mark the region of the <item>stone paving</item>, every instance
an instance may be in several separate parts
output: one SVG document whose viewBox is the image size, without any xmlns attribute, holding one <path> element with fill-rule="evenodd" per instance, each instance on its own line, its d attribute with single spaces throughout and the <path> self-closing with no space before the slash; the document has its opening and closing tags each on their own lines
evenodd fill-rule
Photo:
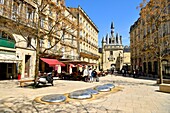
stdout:
<svg viewBox="0 0 170 113">
<path fill-rule="evenodd" d="M 104 77 L 100 77 L 100 82 L 86 83 L 87 82 L 77 81 L 55 80 L 54 86 L 38 88 L 39 89 L 23 88 L 19 87 L 17 81 L 0 81 L 0 113 L 170 113 L 170 93 L 165 93 L 159 92 L 159 86 L 157 85 L 155 80 L 151 80 L 137 79 L 126 77 L 109 75 Z M 69 101 L 53 105 L 47 105 L 35 102 L 34 100 L 36 97 L 51 94 L 64 94 L 69 93 L 73 91 L 94 87 L 106 83 L 114 83 L 116 87 L 120 86 L 124 88 L 122 90 L 115 93 L 111 93 L 92 100 L 79 100 Z"/>
</svg>

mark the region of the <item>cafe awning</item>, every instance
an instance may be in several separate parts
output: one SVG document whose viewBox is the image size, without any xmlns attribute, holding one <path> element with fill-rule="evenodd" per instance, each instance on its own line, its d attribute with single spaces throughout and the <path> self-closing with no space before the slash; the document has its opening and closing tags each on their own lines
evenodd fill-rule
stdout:
<svg viewBox="0 0 170 113">
<path fill-rule="evenodd" d="M 13 54 L 0 54 L 0 62 L 3 63 L 16 63 L 20 61 L 22 60 L 18 58 L 17 57 L 17 56 Z"/>
<path fill-rule="evenodd" d="M 58 65 L 65 66 L 65 64 L 61 62 L 56 59 L 52 59 L 44 58 L 40 58 L 41 60 L 48 64 L 50 65 L 48 66 L 53 66 Z"/>
</svg>

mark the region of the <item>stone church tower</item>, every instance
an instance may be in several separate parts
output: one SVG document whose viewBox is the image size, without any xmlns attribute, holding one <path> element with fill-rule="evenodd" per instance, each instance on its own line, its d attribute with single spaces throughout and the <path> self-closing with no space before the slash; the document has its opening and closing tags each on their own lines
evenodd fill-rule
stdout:
<svg viewBox="0 0 170 113">
<path fill-rule="evenodd" d="M 104 36 L 102 39 L 102 62 L 103 70 L 112 69 L 110 68 L 114 69 L 113 68 L 118 71 L 122 69 L 123 63 L 123 49 L 122 40 L 122 36 L 118 36 L 120 35 L 118 34 L 117 32 L 115 37 L 115 35 L 114 28 L 115 30 L 114 25 L 114 24 L 112 21 L 111 26 L 111 30 L 110 34 L 107 34 L 105 38 Z"/>
</svg>

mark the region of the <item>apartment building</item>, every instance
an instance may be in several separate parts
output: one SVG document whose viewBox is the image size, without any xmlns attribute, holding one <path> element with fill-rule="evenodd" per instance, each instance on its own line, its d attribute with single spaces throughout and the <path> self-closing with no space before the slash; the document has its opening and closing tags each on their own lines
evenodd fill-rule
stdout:
<svg viewBox="0 0 170 113">
<path fill-rule="evenodd" d="M 58 70 L 59 73 L 63 70 L 71 74 L 73 72 L 78 70 L 78 66 L 77 64 L 79 63 L 75 62 L 75 61 L 79 60 L 78 47 L 78 42 L 77 44 L 78 38 L 77 34 L 78 30 L 77 17 L 71 12 L 69 8 L 66 7 L 65 6 L 60 19 L 62 19 L 62 24 L 64 27 L 63 31 L 62 32 L 63 35 L 62 36 L 60 42 L 61 50 L 63 54 L 63 55 L 59 60 L 65 63 L 66 65 L 67 66 L 62 66 L 60 70 Z"/>
<path fill-rule="evenodd" d="M 77 37 L 78 35 L 78 48 L 79 60 L 83 61 L 88 62 L 88 65 L 94 66 L 92 67 L 98 69 L 98 61 L 99 57 L 98 50 L 98 32 L 99 32 L 97 27 L 87 14 L 79 5 L 78 8 L 73 8 L 69 7 L 70 11 L 77 17 L 77 22 L 79 27 L 78 28 Z"/>
<path fill-rule="evenodd" d="M 150 16 L 146 13 L 145 14 L 146 18 L 143 17 L 142 12 L 148 7 L 148 3 L 141 11 L 140 16 L 136 22 L 130 27 L 130 42 L 131 56 L 131 60 L 132 70 L 136 70 L 140 73 L 147 75 L 151 75 L 156 76 L 154 75 L 159 75 L 159 68 L 161 65 L 163 75 L 169 75 L 170 66 L 169 63 L 170 57 L 169 53 L 170 53 L 169 49 L 170 41 L 170 20 L 169 16 L 170 12 L 170 4 L 169 0 L 167 0 L 167 3 L 165 3 L 165 7 L 163 7 L 164 11 L 162 11 L 159 15 L 158 13 L 153 16 L 155 16 L 154 21 L 149 20 Z M 162 8 L 160 7 L 156 7 L 156 6 L 150 9 L 155 10 L 161 10 L 155 8 Z M 158 61 L 161 59 L 161 62 Z"/>
<path fill-rule="evenodd" d="M 61 15 L 60 15 L 64 8 L 64 0 L 52 0 L 47 2 L 46 0 L 0 0 L 0 70 L 1 74 L 0 75 L 0 79 L 13 79 L 17 78 L 17 73 L 21 72 L 21 78 L 29 77 L 33 77 L 35 74 L 35 70 L 36 60 L 37 54 L 40 54 L 38 58 L 44 57 L 49 58 L 53 58 L 57 59 L 62 57 L 62 52 L 59 50 L 57 45 L 60 40 L 60 38 L 63 34 L 61 30 L 59 31 L 62 22 L 58 21 Z M 40 63 L 40 70 L 42 70 L 45 65 Z M 42 5 L 39 8 L 38 5 Z"/>
</svg>

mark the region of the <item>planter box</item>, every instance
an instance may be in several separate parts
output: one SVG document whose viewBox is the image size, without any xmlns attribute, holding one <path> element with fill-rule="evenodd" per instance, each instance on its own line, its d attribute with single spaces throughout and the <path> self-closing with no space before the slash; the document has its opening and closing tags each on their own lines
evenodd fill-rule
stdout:
<svg viewBox="0 0 170 113">
<path fill-rule="evenodd" d="M 161 84 L 159 85 L 159 89 L 161 92 L 165 92 L 170 93 L 170 84 Z"/>
<path fill-rule="evenodd" d="M 163 83 L 168 84 L 170 84 L 170 79 L 163 79 Z M 160 80 L 158 78 L 157 80 L 157 84 L 160 84 Z"/>
</svg>

